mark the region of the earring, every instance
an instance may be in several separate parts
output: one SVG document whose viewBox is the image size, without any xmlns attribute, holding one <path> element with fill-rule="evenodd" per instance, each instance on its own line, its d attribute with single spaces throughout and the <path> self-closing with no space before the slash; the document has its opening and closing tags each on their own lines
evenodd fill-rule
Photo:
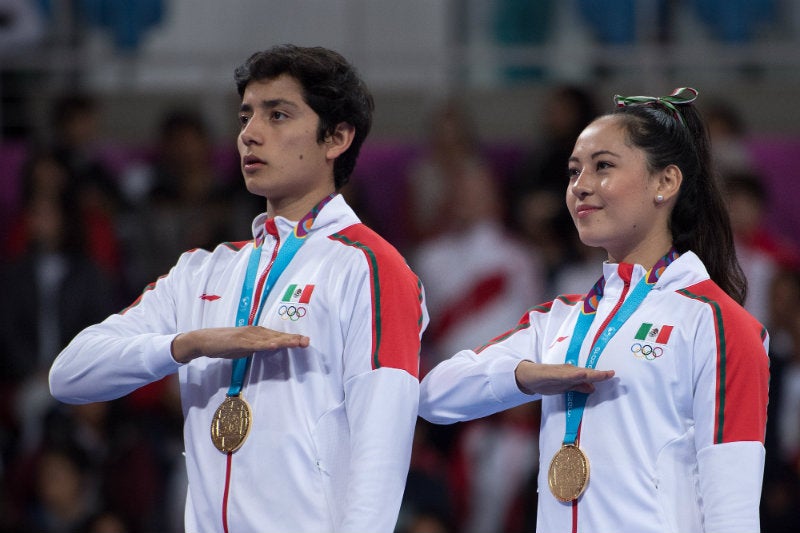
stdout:
<svg viewBox="0 0 800 533">
<path fill-rule="evenodd" d="M 656 203 L 662 203 L 664 200 L 664 196 L 659 194 L 660 195 L 657 195 L 655 199 Z"/>
</svg>

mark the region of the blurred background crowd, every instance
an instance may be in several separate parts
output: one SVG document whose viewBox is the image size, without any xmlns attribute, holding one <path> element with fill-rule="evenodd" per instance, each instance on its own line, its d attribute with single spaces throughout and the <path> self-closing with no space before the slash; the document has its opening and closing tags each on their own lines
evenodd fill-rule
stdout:
<svg viewBox="0 0 800 533">
<path fill-rule="evenodd" d="M 80 329 L 130 305 L 148 284 L 167 272 L 184 250 L 250 238 L 250 220 L 264 208 L 264 200 L 248 195 L 241 182 L 235 144 L 237 106 L 232 72 L 251 52 L 284 42 L 327 46 L 343 53 L 359 68 L 376 95 L 376 120 L 345 194 L 363 220 L 390 240 L 404 254 L 425 285 L 432 320 L 423 340 L 421 374 L 460 349 L 477 346 L 513 327 L 528 308 L 564 293 L 585 293 L 600 275 L 601 254 L 580 244 L 564 204 L 567 160 L 578 132 L 597 114 L 610 110 L 612 94 L 664 94 L 686 84 L 700 89 L 699 106 L 708 120 L 716 166 L 728 198 L 739 257 L 750 284 L 747 307 L 771 332 L 771 390 L 762 514 L 763 532 L 795 531 L 800 521 L 800 304 L 800 245 L 796 154 L 800 148 L 800 7 L 793 0 L 538 0 L 336 1 L 52 0 L 0 0 L 0 465 L 0 533 L 140 533 L 181 531 L 185 481 L 182 460 L 182 415 L 176 385 L 170 377 L 116 401 L 78 406 L 59 405 L 48 394 L 47 371 L 56 354 Z M 419 422 L 398 533 L 519 533 L 535 531 L 538 406 L 534 403 L 471 423 L 443 427 Z"/>
</svg>

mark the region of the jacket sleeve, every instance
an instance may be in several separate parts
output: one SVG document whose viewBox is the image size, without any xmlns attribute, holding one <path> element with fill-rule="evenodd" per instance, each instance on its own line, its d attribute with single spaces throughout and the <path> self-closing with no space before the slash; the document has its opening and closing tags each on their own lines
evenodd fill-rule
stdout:
<svg viewBox="0 0 800 533">
<path fill-rule="evenodd" d="M 723 300 L 709 304 L 704 322 L 699 329 L 695 340 L 693 409 L 696 424 L 695 441 L 697 456 L 700 495 L 702 499 L 705 531 L 711 533 L 731 531 L 742 532 L 759 532 L 759 510 L 764 464 L 764 445 L 769 375 L 767 349 L 768 337 L 764 328 L 737 306 L 729 305 Z"/>
<path fill-rule="evenodd" d="M 765 456 L 764 446 L 755 441 L 742 441 L 713 445 L 698 452 L 699 489 L 702 496 L 704 528 L 705 533 L 760 533 L 759 506 L 760 502 Z"/>
<path fill-rule="evenodd" d="M 418 380 L 403 370 L 391 368 L 381 368 L 351 379 L 346 385 L 347 416 L 350 426 L 351 449 L 346 501 L 342 524 L 338 531 L 345 533 L 355 533 L 364 531 L 392 533 L 396 525 L 409 468 L 413 435 L 417 417 L 419 390 Z"/>
<path fill-rule="evenodd" d="M 76 335 L 55 360 L 50 370 L 49 378 L 51 394 L 61 402 L 78 404 L 112 400 L 123 396 L 138 388 L 175 372 L 180 366 L 171 355 L 171 343 L 176 334 L 176 311 L 172 288 L 180 263 L 168 275 L 146 289 L 140 298 L 130 307 L 118 314 L 111 315 L 100 323 L 88 327 Z"/>
<path fill-rule="evenodd" d="M 536 351 L 536 330 L 531 325 L 529 311 L 520 321 L 516 328 L 496 338 L 478 351 L 464 350 L 437 365 L 422 379 L 420 397 L 420 416 L 433 423 L 445 424 L 476 419 L 532 401 L 541 399 L 541 395 L 529 395 L 521 392 L 516 382 L 515 368 L 524 359 L 539 363 L 540 358 Z"/>
<path fill-rule="evenodd" d="M 344 398 L 350 433 L 350 443 L 346 493 L 341 523 L 337 530 L 344 533 L 374 532 L 392 533 L 395 529 L 409 468 L 413 436 L 418 415 L 419 389 L 418 373 L 421 335 L 428 322 L 421 283 L 404 262 L 369 251 L 351 274 L 357 281 L 341 303 L 350 310 L 341 320 L 345 332 L 344 359 Z"/>
</svg>

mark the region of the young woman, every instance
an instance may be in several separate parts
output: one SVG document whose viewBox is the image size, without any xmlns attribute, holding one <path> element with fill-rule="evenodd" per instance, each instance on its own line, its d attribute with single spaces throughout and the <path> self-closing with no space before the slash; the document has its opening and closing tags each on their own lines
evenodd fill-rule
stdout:
<svg viewBox="0 0 800 533">
<path fill-rule="evenodd" d="M 450 423 L 482 417 L 533 400 L 542 400 L 540 454 L 538 532 L 635 531 L 639 533 L 758 531 L 768 388 L 767 330 L 742 308 L 747 286 L 735 255 L 727 212 L 710 168 L 709 145 L 702 119 L 692 104 L 698 91 L 684 87 L 665 97 L 615 97 L 616 111 L 593 121 L 579 136 L 569 161 L 566 202 L 582 242 L 608 252 L 602 276 L 585 296 L 565 295 L 531 309 L 513 329 L 475 350 L 464 350 L 435 367 L 422 381 L 420 415 L 434 423 Z"/>
</svg>

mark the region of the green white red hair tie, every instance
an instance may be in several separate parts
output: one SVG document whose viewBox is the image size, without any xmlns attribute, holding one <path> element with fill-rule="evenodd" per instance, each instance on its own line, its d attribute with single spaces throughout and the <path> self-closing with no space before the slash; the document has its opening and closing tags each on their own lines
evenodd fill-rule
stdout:
<svg viewBox="0 0 800 533">
<path fill-rule="evenodd" d="M 624 107 L 634 105 L 648 105 L 658 103 L 669 109 L 680 122 L 685 126 L 684 120 L 676 106 L 691 103 L 695 101 L 699 93 L 696 89 L 689 87 L 683 87 L 675 89 L 669 96 L 654 97 L 652 96 L 627 96 L 615 95 L 613 99 L 617 107 Z"/>
</svg>

